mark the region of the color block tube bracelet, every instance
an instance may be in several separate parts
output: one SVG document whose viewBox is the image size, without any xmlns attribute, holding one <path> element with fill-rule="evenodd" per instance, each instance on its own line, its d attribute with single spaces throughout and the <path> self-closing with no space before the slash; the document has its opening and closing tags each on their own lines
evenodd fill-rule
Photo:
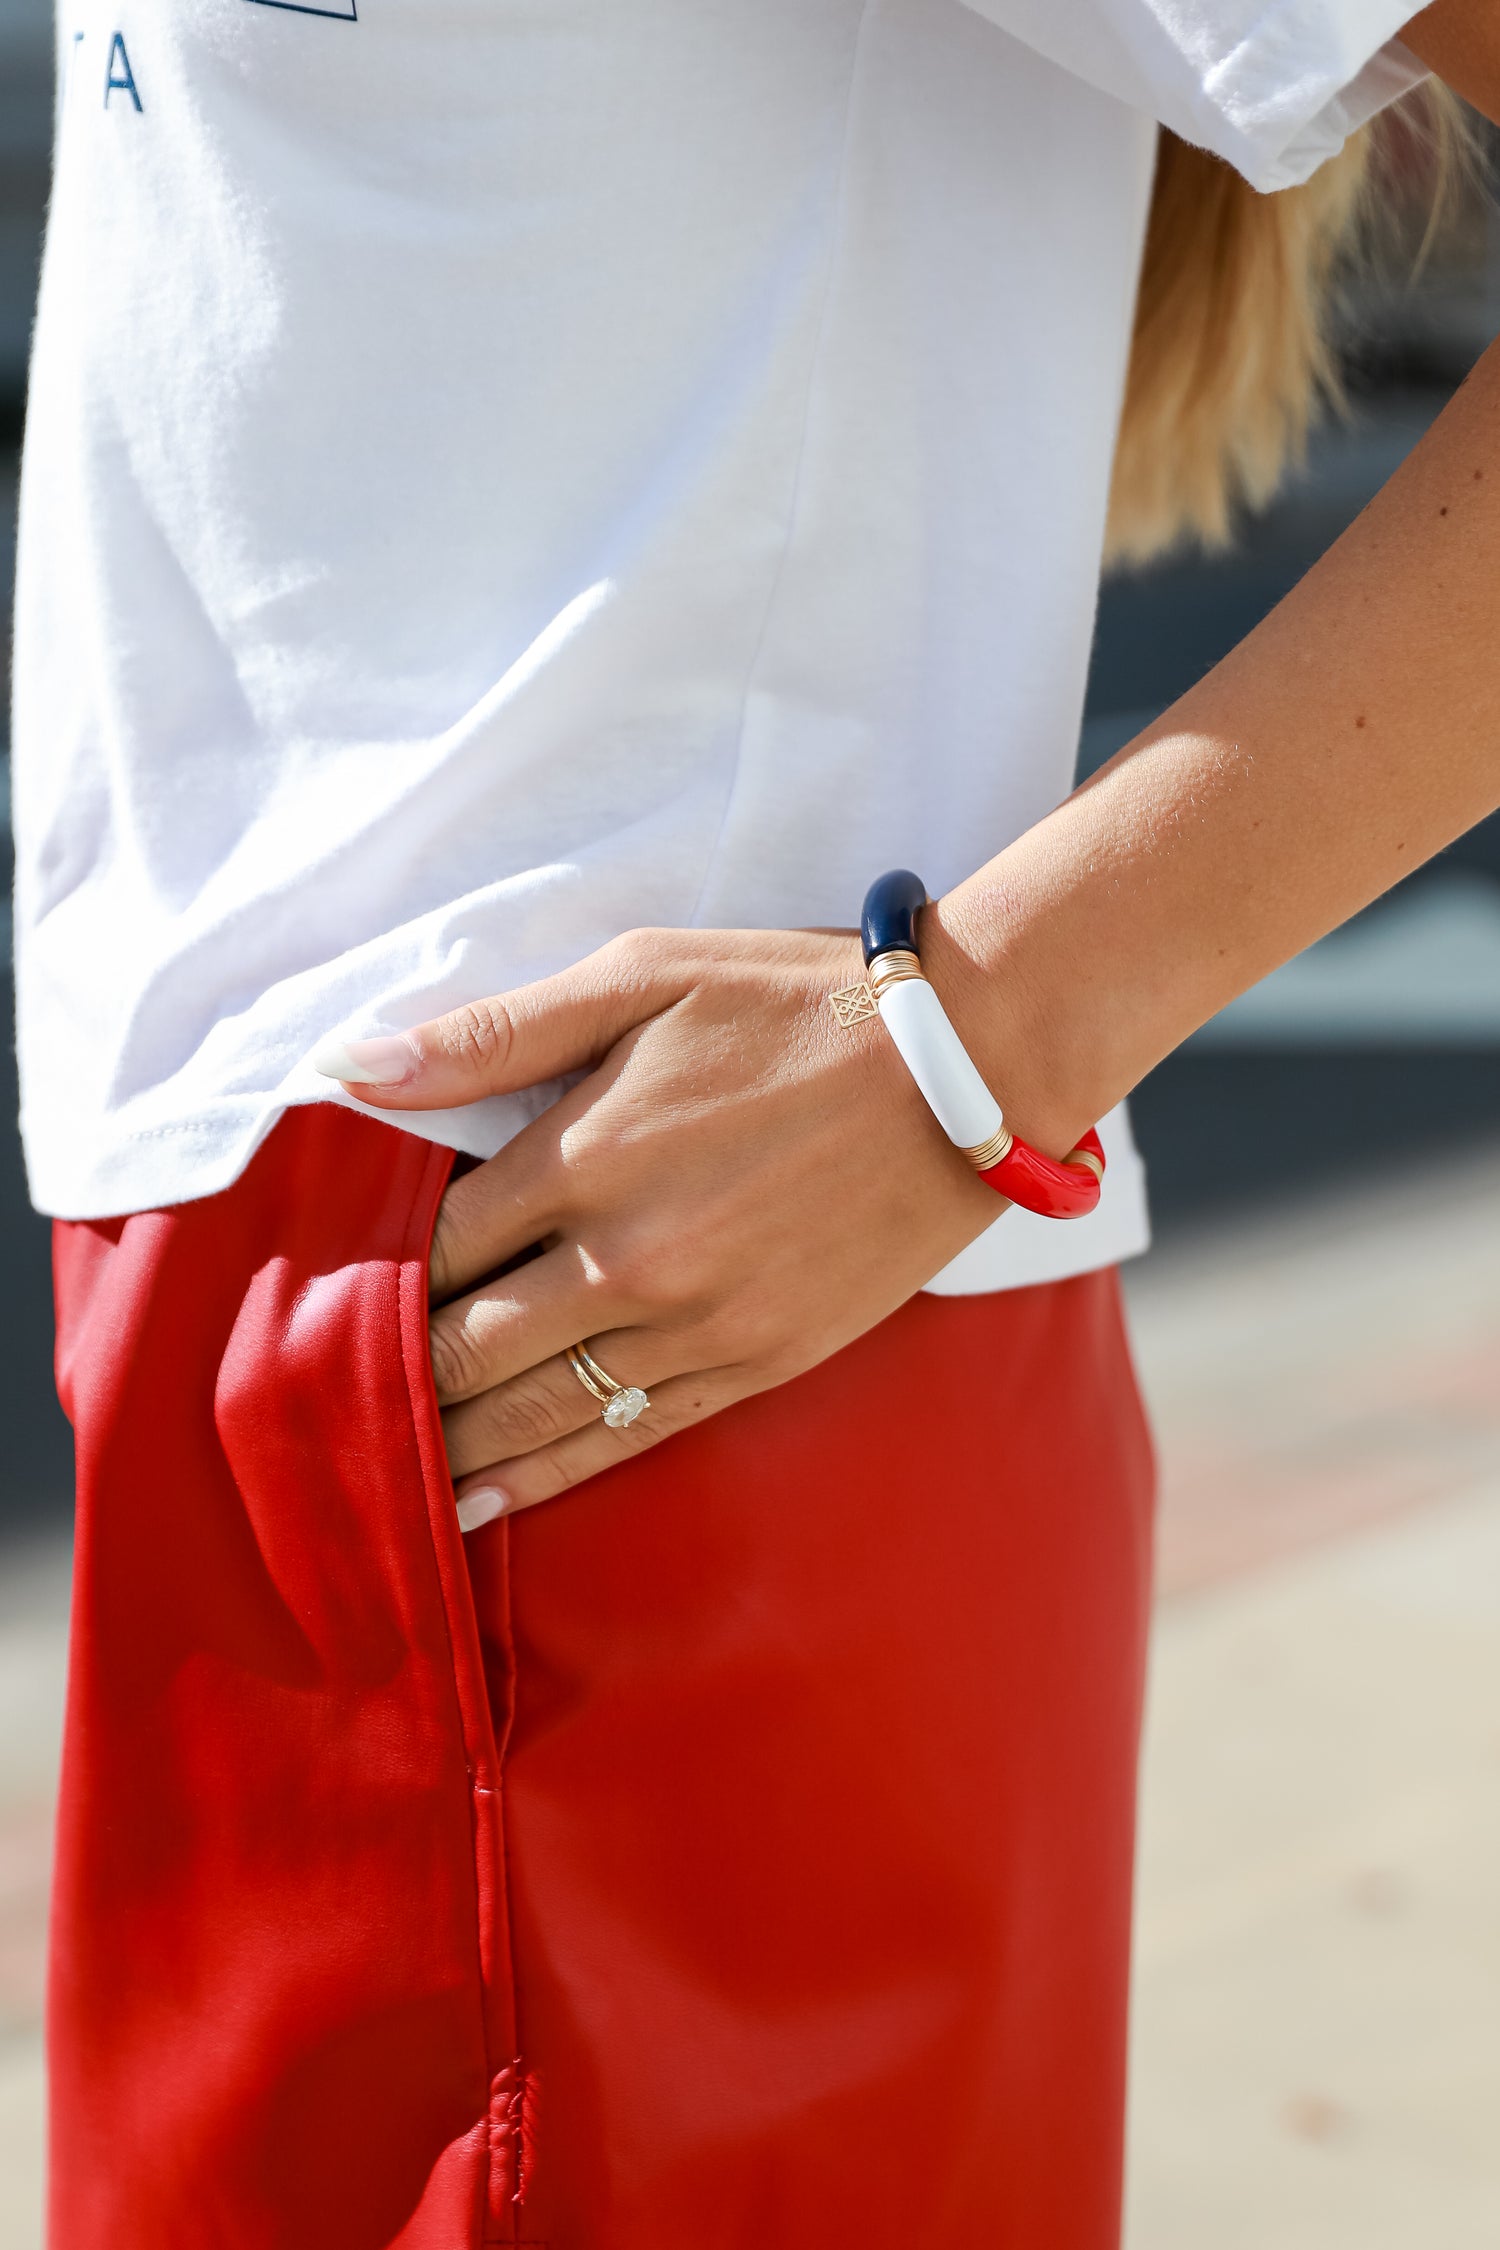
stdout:
<svg viewBox="0 0 1500 2250">
<path fill-rule="evenodd" d="M 877 1014 L 946 1135 L 989 1186 L 1010 1201 L 1041 1216 L 1063 1219 L 1085 1216 L 1099 1201 L 1106 1160 L 1096 1131 L 1091 1129 L 1065 1159 L 1054 1161 L 1008 1131 L 1000 1108 L 964 1047 L 936 993 L 923 974 L 917 948 L 916 919 L 927 900 L 925 885 L 911 872 L 897 869 L 878 878 L 865 897 L 861 933 L 868 980 L 830 995 L 837 1021 L 847 1027 Z"/>
</svg>

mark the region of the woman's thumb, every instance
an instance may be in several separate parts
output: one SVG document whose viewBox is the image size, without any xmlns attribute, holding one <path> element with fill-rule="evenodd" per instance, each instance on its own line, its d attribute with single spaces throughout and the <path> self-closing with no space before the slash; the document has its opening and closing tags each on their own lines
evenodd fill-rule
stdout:
<svg viewBox="0 0 1500 2250">
<path fill-rule="evenodd" d="M 419 1109 L 459 1107 L 491 1095 L 512 1092 L 594 1064 L 623 1034 L 670 1002 L 670 992 L 644 993 L 638 977 L 621 986 L 600 973 L 598 954 L 574 968 L 511 993 L 468 1004 L 410 1030 L 363 1039 L 328 1039 L 311 1054 L 313 1067 L 374 1107 Z"/>
</svg>

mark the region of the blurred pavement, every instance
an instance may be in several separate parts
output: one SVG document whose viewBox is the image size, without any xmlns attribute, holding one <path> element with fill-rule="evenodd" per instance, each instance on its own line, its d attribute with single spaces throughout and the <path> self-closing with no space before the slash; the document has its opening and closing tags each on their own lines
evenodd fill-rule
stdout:
<svg viewBox="0 0 1500 2250">
<path fill-rule="evenodd" d="M 1128 2250 L 1495 2250 L 1500 2234 L 1500 1509 L 1500 1148 L 1492 1146 L 1413 1180 L 1195 1234 L 1137 1266 L 1130 1282 L 1140 1364 L 1156 1418 L 1163 1463 L 1161 1590 L 1145 1777 Z M 0 1556 L 0 2243 L 33 2250 L 40 2241 L 40 1946 L 49 1799 L 61 1698 L 65 1554 L 51 1539 Z"/>
<path fill-rule="evenodd" d="M 1131 1283 L 1139 1356 L 1162 1447 L 1161 1587 L 1147 1735 L 1138 1925 L 1128 2250 L 1495 2250 L 1500 2241 L 1500 1148 L 1413 1180 L 1195 1238 L 1142 1264 Z"/>
<path fill-rule="evenodd" d="M 24 1543 L 12 1537 L 0 1549 L 0 2243 L 8 2250 L 36 2250 L 41 2241 L 40 2184 L 43 2105 L 40 2046 L 41 1952 L 57 1744 L 62 1712 L 68 1554 L 65 1543 L 54 1537 Z"/>
</svg>

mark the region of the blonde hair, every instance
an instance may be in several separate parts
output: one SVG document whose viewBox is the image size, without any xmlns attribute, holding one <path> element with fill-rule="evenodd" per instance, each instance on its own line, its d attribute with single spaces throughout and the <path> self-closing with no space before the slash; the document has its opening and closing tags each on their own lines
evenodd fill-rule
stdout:
<svg viewBox="0 0 1500 2250">
<path fill-rule="evenodd" d="M 1189 539 L 1211 548 L 1226 545 L 1238 514 L 1264 506 L 1302 455 L 1314 420 L 1343 397 L 1334 331 L 1339 282 L 1352 256 L 1371 247 L 1374 223 L 1393 203 L 1394 150 L 1421 181 L 1429 212 L 1419 257 L 1452 204 L 1466 169 L 1467 144 L 1459 105 L 1438 89 L 1425 90 L 1357 135 L 1303 186 L 1261 196 L 1221 161 L 1164 132 L 1159 154 L 1110 505 L 1106 561 L 1137 564 Z"/>
</svg>

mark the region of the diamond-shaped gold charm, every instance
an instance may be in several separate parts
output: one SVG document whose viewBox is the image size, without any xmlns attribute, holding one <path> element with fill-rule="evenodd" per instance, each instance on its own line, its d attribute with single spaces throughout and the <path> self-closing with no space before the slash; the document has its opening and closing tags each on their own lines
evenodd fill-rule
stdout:
<svg viewBox="0 0 1500 2250">
<path fill-rule="evenodd" d="M 874 992 L 867 980 L 833 992 L 829 996 L 836 1020 L 840 1028 L 850 1028 L 878 1014 L 878 1007 Z"/>
</svg>

